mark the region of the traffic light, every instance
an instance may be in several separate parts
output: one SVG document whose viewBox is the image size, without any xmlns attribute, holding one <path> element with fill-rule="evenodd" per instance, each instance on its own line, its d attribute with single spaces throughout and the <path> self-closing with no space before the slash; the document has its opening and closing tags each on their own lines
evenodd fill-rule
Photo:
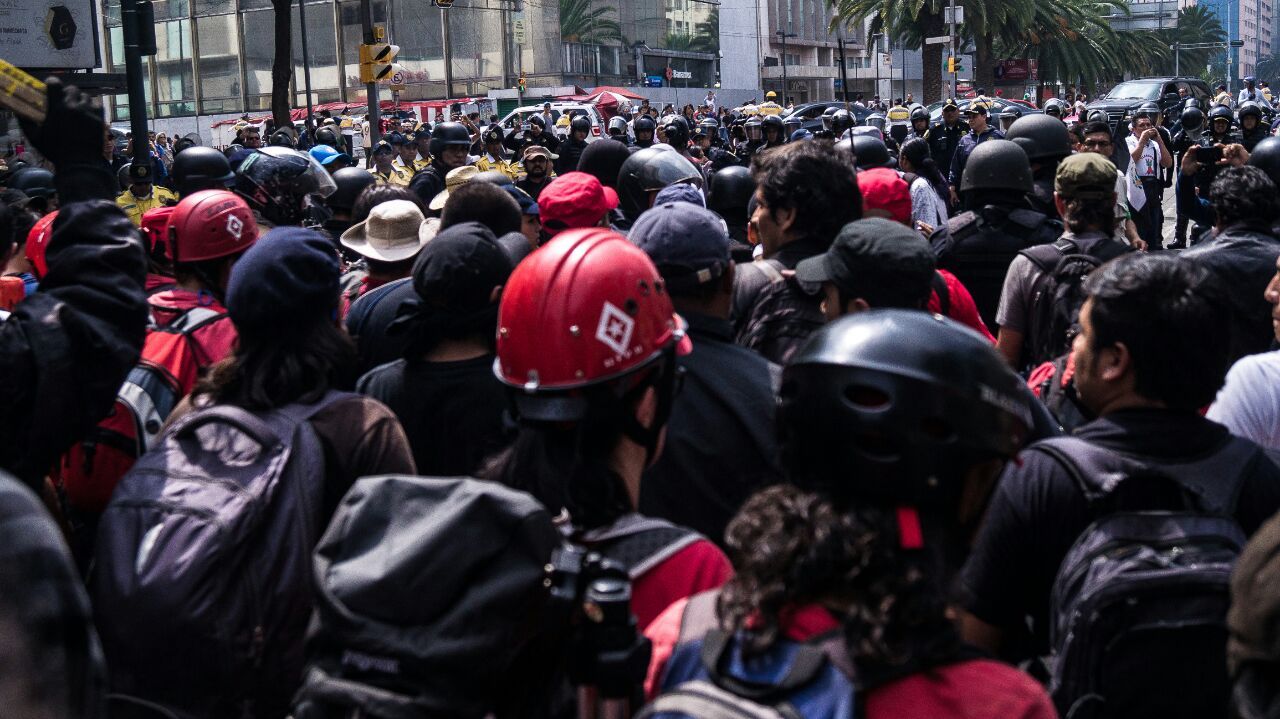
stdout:
<svg viewBox="0 0 1280 719">
<path fill-rule="evenodd" d="M 378 42 L 370 44 L 361 44 L 359 49 L 360 71 L 361 83 L 389 82 L 395 71 L 393 65 L 398 55 L 400 48 L 396 45 Z"/>
<path fill-rule="evenodd" d="M 524 72 L 521 72 L 518 79 L 518 87 L 519 93 L 523 94 L 526 90 L 527 86 L 526 79 Z"/>
<path fill-rule="evenodd" d="M 963 71 L 964 69 L 961 64 L 961 59 L 954 56 L 949 56 L 947 59 L 947 73 L 958 73 Z"/>
</svg>

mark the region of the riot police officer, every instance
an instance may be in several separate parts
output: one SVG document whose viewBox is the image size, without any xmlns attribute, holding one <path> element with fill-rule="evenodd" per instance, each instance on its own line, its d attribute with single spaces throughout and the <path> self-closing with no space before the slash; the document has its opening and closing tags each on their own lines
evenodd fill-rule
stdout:
<svg viewBox="0 0 1280 719">
<path fill-rule="evenodd" d="M 910 122 L 911 128 L 904 140 L 904 144 L 908 140 L 917 138 L 927 140 L 929 128 L 929 112 L 924 107 L 917 107 L 911 110 L 910 117 Z"/>
<path fill-rule="evenodd" d="M 780 146 L 787 141 L 788 136 L 785 132 L 785 127 L 781 118 L 776 115 L 769 115 L 763 117 L 761 121 L 761 127 L 764 139 L 764 143 L 760 149 L 767 149 Z"/>
<path fill-rule="evenodd" d="M 1000 127 L 1001 131 L 1007 134 L 1011 126 L 1024 115 L 1022 111 L 1016 104 L 1011 103 L 1004 108 L 999 115 Z"/>
<path fill-rule="evenodd" d="M 764 145 L 763 120 L 759 115 L 753 115 L 747 119 L 744 125 L 747 140 L 743 149 L 739 154 L 744 158 L 744 161 L 749 162 L 751 157 Z"/>
<path fill-rule="evenodd" d="M 652 146 L 655 142 L 655 136 L 657 124 L 655 120 L 647 114 L 638 116 L 632 123 L 632 128 L 634 136 L 632 146 L 639 148 L 647 148 Z"/>
<path fill-rule="evenodd" d="M 1070 114 L 1067 110 L 1066 103 L 1057 97 L 1048 99 L 1045 103 L 1043 109 L 1044 114 L 1060 120 L 1064 120 Z"/>
<path fill-rule="evenodd" d="M 836 106 L 830 106 L 825 109 L 819 119 L 822 121 L 822 127 L 814 132 L 815 139 L 837 139 L 831 128 L 831 118 L 840 108 Z"/>
<path fill-rule="evenodd" d="M 753 249 L 748 240 L 748 207 L 756 188 L 756 183 L 749 169 L 740 165 L 726 168 L 711 175 L 708 182 L 707 203 L 708 208 L 717 213 L 725 221 L 731 240 L 730 246 L 731 258 L 738 263 L 748 263 L 752 261 Z"/>
<path fill-rule="evenodd" d="M 975 148 L 969 156 L 960 187 L 963 212 L 950 219 L 945 231 L 935 232 L 931 239 L 940 266 L 953 272 L 970 291 L 984 321 L 994 329 L 996 313 L 1008 267 L 1018 253 L 1027 247 L 1056 241 L 1063 231 L 1062 222 L 1027 207 L 1026 198 L 1033 190 L 1032 166 L 1020 146 L 1009 140 L 990 139 Z"/>
<path fill-rule="evenodd" d="M 1247 151 L 1252 152 L 1255 146 L 1262 140 L 1269 136 L 1269 127 L 1262 122 L 1263 113 L 1260 105 L 1252 101 L 1246 101 L 1236 110 L 1240 129 L 1241 141 Z"/>
<path fill-rule="evenodd" d="M 580 156 L 587 146 L 587 137 L 591 134 L 592 124 L 590 119 L 584 115 L 578 115 L 571 120 L 569 136 L 561 142 L 556 163 L 556 173 L 562 174 L 576 170 Z"/>
<path fill-rule="evenodd" d="M 615 116 L 609 120 L 607 132 L 609 137 L 625 144 L 629 144 L 626 119 L 621 116 Z"/>
<path fill-rule="evenodd" d="M 957 148 L 961 138 L 965 136 L 969 130 L 968 124 L 960 118 L 959 106 L 950 98 L 943 107 L 941 121 L 930 127 L 925 137 L 930 147 L 930 153 L 935 162 L 944 172 L 949 171 Z"/>
<path fill-rule="evenodd" d="M 1072 153 L 1072 143 L 1066 127 L 1063 123 L 1047 115 L 1028 115 L 1013 122 L 1004 138 L 1012 141 L 1024 150 L 1032 167 L 1033 187 L 1027 198 L 1031 208 L 1049 217 L 1057 219 L 1058 214 L 1054 200 L 1054 179 L 1058 166 L 1063 159 Z"/>
<path fill-rule="evenodd" d="M 1214 105 L 1207 114 L 1206 123 L 1207 127 L 1201 134 L 1197 144 L 1202 147 L 1211 147 L 1219 144 L 1226 145 L 1236 143 L 1242 144 L 1242 138 L 1234 129 L 1233 113 L 1229 107 L 1222 105 Z M 1196 176 L 1196 185 L 1202 197 L 1208 197 L 1210 185 L 1222 168 L 1214 163 L 1200 163 Z"/>
<path fill-rule="evenodd" d="M 991 139 L 1003 139 L 1003 133 L 988 124 L 990 104 L 980 100 L 973 100 L 966 108 L 963 113 L 970 125 L 968 133 L 961 137 L 953 157 L 948 178 L 954 196 L 956 187 L 960 185 L 969 154 L 980 144 Z M 958 202 L 958 196 L 952 198 L 954 202 Z"/>
</svg>

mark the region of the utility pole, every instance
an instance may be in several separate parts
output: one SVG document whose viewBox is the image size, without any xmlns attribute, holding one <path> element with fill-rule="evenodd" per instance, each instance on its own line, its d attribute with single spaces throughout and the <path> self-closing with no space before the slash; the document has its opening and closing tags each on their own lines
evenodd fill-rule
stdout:
<svg viewBox="0 0 1280 719">
<path fill-rule="evenodd" d="M 957 57 L 956 10 L 955 0 L 949 0 L 949 13 L 950 54 L 952 58 Z M 957 98 L 957 83 L 958 73 L 953 72 L 951 79 L 951 99 Z"/>
<path fill-rule="evenodd" d="M 880 33 L 872 33 L 872 44 L 871 57 L 875 73 L 875 84 L 873 87 L 873 98 L 879 98 L 879 92 L 880 70 L 879 45 L 879 38 L 883 35 Z"/>
<path fill-rule="evenodd" d="M 788 81 L 787 72 L 787 64 L 786 41 L 787 37 L 796 37 L 796 33 L 790 33 L 779 30 L 774 33 L 781 39 L 782 57 L 782 72 L 783 76 L 781 105 L 786 108 L 787 98 Z"/>
<path fill-rule="evenodd" d="M 368 117 L 370 137 L 370 147 L 375 148 L 381 137 L 379 98 L 379 86 L 376 82 L 366 83 L 366 93 L 368 108 Z M 360 0 L 360 7 L 363 37 L 364 44 L 371 45 L 376 41 L 373 24 L 372 5 L 371 0 Z"/>
<path fill-rule="evenodd" d="M 446 9 L 440 6 L 440 14 L 442 35 L 445 81 L 447 86 L 444 99 L 452 98 L 453 90 L 452 53 L 450 28 Z"/>
<path fill-rule="evenodd" d="M 849 91 L 847 75 L 847 65 L 844 40 L 842 30 L 837 39 L 838 46 L 840 57 L 840 71 L 842 87 L 842 94 L 845 105 L 845 110 L 850 110 L 849 95 Z"/>
<path fill-rule="evenodd" d="M 121 0 L 122 25 L 126 70 L 126 77 L 132 144 L 132 155 L 129 174 L 132 183 L 151 182 L 154 174 L 151 160 L 148 130 L 146 98 L 142 75 L 142 56 L 156 54 L 154 11 L 151 0 Z"/>
</svg>

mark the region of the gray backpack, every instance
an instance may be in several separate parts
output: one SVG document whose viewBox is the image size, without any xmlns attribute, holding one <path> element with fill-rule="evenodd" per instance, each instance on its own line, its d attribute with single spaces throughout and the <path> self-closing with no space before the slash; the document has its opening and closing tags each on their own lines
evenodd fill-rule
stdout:
<svg viewBox="0 0 1280 719">
<path fill-rule="evenodd" d="M 261 415 L 228 404 L 199 408 L 175 423 L 121 480 L 100 522 L 92 596 L 114 690 L 197 717 L 274 717 L 286 715 L 290 699 L 301 678 L 305 629 L 311 612 L 310 554 L 320 535 L 325 462 L 322 444 L 307 420 L 318 411 L 349 395 L 332 391 L 314 405 L 295 404 Z"/>
<path fill-rule="evenodd" d="M 1051 596 L 1050 692 L 1063 719 L 1085 719 L 1140 716 L 1183 717 L 1224 717 L 1229 693 L 1225 654 L 1230 572 L 1246 540 L 1233 515 L 1243 478 L 1263 454 L 1253 443 L 1234 437 L 1207 458 L 1188 463 L 1150 465 L 1073 437 L 1059 437 L 1037 443 L 1028 450 L 1049 454 L 1070 473 L 1090 504 L 1095 519 L 1076 541 L 1058 570 Z"/>
</svg>

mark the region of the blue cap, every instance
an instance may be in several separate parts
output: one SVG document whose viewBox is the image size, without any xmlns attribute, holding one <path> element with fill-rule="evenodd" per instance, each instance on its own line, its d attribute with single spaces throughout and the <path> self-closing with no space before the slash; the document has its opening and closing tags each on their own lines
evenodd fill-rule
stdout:
<svg viewBox="0 0 1280 719">
<path fill-rule="evenodd" d="M 814 136 L 810 131 L 802 128 L 796 130 L 791 134 L 790 139 L 791 142 L 810 139 Z"/>
<path fill-rule="evenodd" d="M 528 215 L 540 216 L 540 209 L 535 199 L 529 194 L 512 183 L 505 183 L 498 186 L 512 196 L 520 206 L 521 214 Z"/>
<path fill-rule="evenodd" d="M 392 132 L 385 135 L 385 139 L 391 146 L 400 146 L 408 144 L 408 140 L 403 134 L 396 132 Z"/>
<path fill-rule="evenodd" d="M 1256 83 L 1256 78 L 1253 76 L 1247 76 L 1244 78 L 1244 82 L 1249 83 Z"/>
<path fill-rule="evenodd" d="M 276 227 L 264 234 L 234 265 L 229 278 L 225 304 L 238 331 L 278 332 L 286 327 L 299 326 L 299 320 L 308 316 L 331 317 L 336 310 L 339 294 L 339 263 L 332 239 L 313 230 L 296 227 Z"/>
<path fill-rule="evenodd" d="M 318 162 L 323 166 L 327 166 L 336 159 L 343 158 L 349 163 L 354 163 L 353 158 L 345 153 L 341 152 L 330 146 L 326 145 L 316 145 L 309 150 L 309 154 Z"/>
<path fill-rule="evenodd" d="M 670 292 L 677 295 L 688 292 L 722 276 L 730 264 L 730 238 L 724 221 L 714 212 L 687 202 L 667 202 L 655 206 L 641 214 L 632 227 L 628 238 L 646 252 L 662 274 Z"/>
<path fill-rule="evenodd" d="M 672 202 L 683 202 L 696 205 L 700 207 L 706 208 L 705 196 L 699 187 L 686 183 L 667 185 L 656 194 L 653 205 L 657 205 Z"/>
</svg>

